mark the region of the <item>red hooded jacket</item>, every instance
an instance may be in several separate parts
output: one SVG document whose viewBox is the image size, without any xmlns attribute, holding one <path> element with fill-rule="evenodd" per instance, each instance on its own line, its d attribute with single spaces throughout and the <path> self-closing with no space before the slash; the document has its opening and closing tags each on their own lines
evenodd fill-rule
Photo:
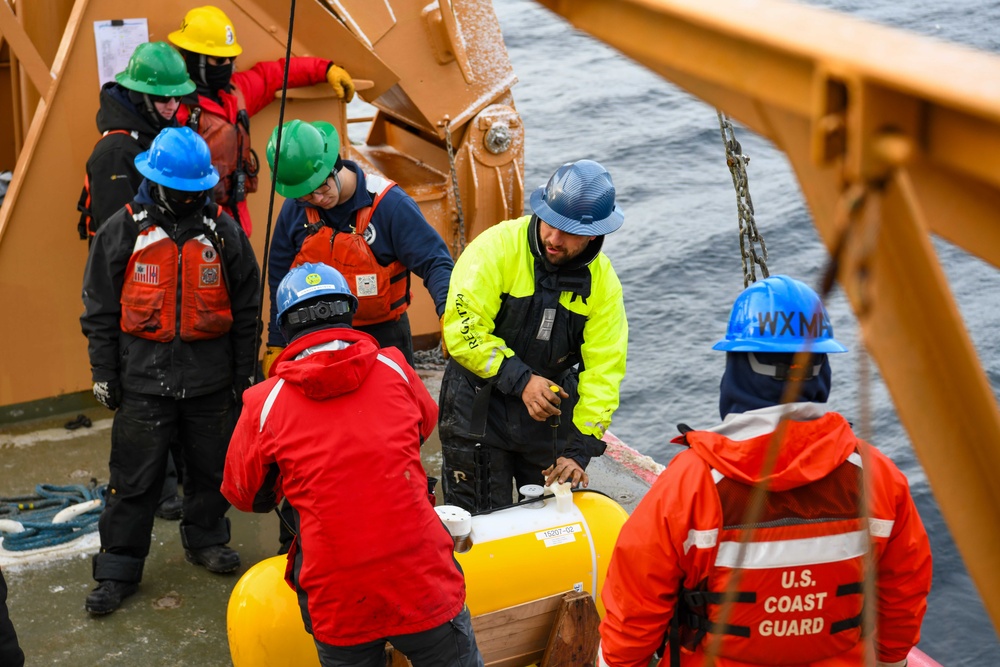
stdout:
<svg viewBox="0 0 1000 667">
<path fill-rule="evenodd" d="M 303 618 L 317 640 L 331 645 L 350 646 L 394 635 L 422 632 L 452 619 L 464 608 L 465 581 L 453 557 L 453 540 L 428 501 L 427 478 L 420 461 L 420 446 L 437 424 L 437 407 L 416 373 L 396 348 L 379 349 L 373 337 L 346 327 L 318 330 L 294 340 L 274 362 L 271 378 L 245 391 L 243 409 L 228 450 L 222 492 L 241 511 L 268 512 L 285 496 L 300 515 L 300 531 L 290 552 L 286 578 L 304 604 Z"/>
<path fill-rule="evenodd" d="M 741 599 L 732 604 L 725 620 L 731 631 L 720 635 L 681 631 L 680 665 L 728 667 L 767 664 L 833 667 L 864 664 L 865 642 L 859 638 L 866 553 L 873 557 L 877 637 L 874 654 L 881 663 L 900 663 L 917 642 L 931 582 L 931 555 L 927 536 L 911 498 L 906 478 L 887 457 L 855 436 L 845 419 L 815 403 L 798 403 L 729 415 L 723 424 L 711 430 L 686 433 L 690 449 L 676 456 L 650 489 L 623 528 L 613 554 L 603 592 L 607 614 L 601 625 L 600 665 L 611 667 L 645 667 L 668 633 L 681 589 L 704 592 L 694 616 L 681 614 L 688 621 L 720 620 L 719 597 L 736 575 Z M 771 438 L 782 416 L 789 419 L 768 484 L 768 500 L 746 544 L 742 525 L 753 487 L 762 480 L 760 475 Z M 860 482 L 864 471 L 868 518 L 861 518 Z M 706 662 L 706 645 L 717 639 L 717 658 Z"/>
</svg>

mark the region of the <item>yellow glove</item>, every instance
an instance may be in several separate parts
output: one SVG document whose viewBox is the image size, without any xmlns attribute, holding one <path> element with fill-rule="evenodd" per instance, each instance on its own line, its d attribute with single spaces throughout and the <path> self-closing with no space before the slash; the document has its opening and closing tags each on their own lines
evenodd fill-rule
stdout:
<svg viewBox="0 0 1000 667">
<path fill-rule="evenodd" d="M 262 359 L 262 370 L 264 379 L 268 379 L 270 376 L 270 370 L 273 363 L 279 354 L 283 351 L 284 347 L 276 346 L 267 346 Z"/>
<path fill-rule="evenodd" d="M 444 360 L 448 360 L 450 357 L 445 339 L 444 332 L 444 315 L 442 315 L 440 319 L 441 333 L 441 350 L 442 356 Z"/>
<path fill-rule="evenodd" d="M 347 103 L 351 102 L 354 96 L 355 88 L 352 78 L 345 69 L 332 63 L 327 72 L 327 80 L 332 87 L 338 98 L 342 99 Z"/>
</svg>

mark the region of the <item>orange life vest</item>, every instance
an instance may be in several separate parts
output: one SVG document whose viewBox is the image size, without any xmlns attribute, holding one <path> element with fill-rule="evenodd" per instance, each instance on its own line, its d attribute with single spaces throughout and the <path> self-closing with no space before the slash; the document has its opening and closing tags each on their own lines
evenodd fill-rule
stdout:
<svg viewBox="0 0 1000 667">
<path fill-rule="evenodd" d="M 387 266 L 379 264 L 365 237 L 372 215 L 384 196 L 395 183 L 377 176 L 366 174 L 367 186 L 374 196 L 372 204 L 357 211 L 353 233 L 339 233 L 331 227 L 322 223 L 318 209 L 311 207 L 305 209 L 310 233 L 304 241 L 292 264 L 292 268 L 307 262 L 322 262 L 335 268 L 342 273 L 359 302 L 358 310 L 353 319 L 354 326 L 364 326 L 398 320 L 410 303 L 409 270 L 397 259 Z"/>
<path fill-rule="evenodd" d="M 170 342 L 179 333 L 181 340 L 188 342 L 218 338 L 230 331 L 233 320 L 222 260 L 216 245 L 203 233 L 186 241 L 180 249 L 166 231 L 150 220 L 145 209 L 134 212 L 131 203 L 125 207 L 140 230 L 127 266 L 121 297 L 121 330 L 134 336 L 159 342 Z M 214 235 L 214 220 L 205 216 L 206 231 Z"/>
<path fill-rule="evenodd" d="M 247 193 L 257 192 L 259 167 L 256 155 L 251 149 L 249 129 L 249 120 L 243 95 L 237 87 L 232 91 L 237 101 L 237 121 L 233 123 L 223 117 L 197 106 L 192 107 L 187 125 L 200 134 L 209 146 L 213 163 L 221 178 L 212 191 L 216 203 L 234 210 L 237 203 L 245 199 Z"/>
<path fill-rule="evenodd" d="M 718 551 L 714 569 L 696 590 L 682 590 L 673 630 L 679 626 L 679 644 L 692 651 L 700 642 L 709 642 L 714 623 L 720 620 L 724 592 L 738 567 L 741 573 L 736 595 L 722 629 L 717 655 L 753 664 L 801 664 L 826 659 L 849 651 L 861 641 L 864 559 L 870 544 L 869 527 L 861 517 L 861 459 L 857 452 L 825 478 L 799 488 L 768 493 L 766 505 L 749 542 L 742 544 L 744 515 L 754 489 L 712 470 L 722 507 L 724 526 L 718 535 Z"/>
</svg>

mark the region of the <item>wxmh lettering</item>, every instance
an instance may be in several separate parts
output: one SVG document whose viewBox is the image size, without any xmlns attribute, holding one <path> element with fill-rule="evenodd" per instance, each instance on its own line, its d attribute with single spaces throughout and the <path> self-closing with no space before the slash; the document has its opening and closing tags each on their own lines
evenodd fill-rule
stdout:
<svg viewBox="0 0 1000 667">
<path fill-rule="evenodd" d="M 757 317 L 757 328 L 759 336 L 782 336 L 789 335 L 804 338 L 818 338 L 833 335 L 832 327 L 828 319 L 819 312 L 814 312 L 809 318 L 805 313 L 797 312 L 774 311 L 772 312 L 758 312 Z"/>
</svg>

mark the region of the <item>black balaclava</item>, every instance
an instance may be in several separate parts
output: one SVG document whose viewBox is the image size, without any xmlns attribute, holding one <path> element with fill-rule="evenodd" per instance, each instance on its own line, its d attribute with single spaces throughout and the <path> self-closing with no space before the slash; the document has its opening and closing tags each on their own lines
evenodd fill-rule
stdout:
<svg viewBox="0 0 1000 667">
<path fill-rule="evenodd" d="M 720 416 L 723 420 L 729 413 L 739 413 L 780 404 L 785 387 L 786 381 L 755 372 L 751 366 L 748 352 L 726 352 L 726 368 L 720 384 Z M 812 366 L 820 365 L 820 371 L 812 378 L 801 383 L 799 397 L 795 400 L 821 403 L 826 403 L 830 392 L 832 373 L 827 354 L 814 354 L 812 360 Z M 783 364 L 790 365 L 795 355 L 791 353 L 765 353 L 759 352 L 754 354 L 759 362 L 770 365 Z"/>
<path fill-rule="evenodd" d="M 152 126 L 159 130 L 169 127 L 175 126 L 176 112 L 174 117 L 170 119 L 163 118 L 155 108 L 152 98 L 149 94 L 128 90 L 128 95 L 129 99 L 135 106 L 137 112 L 151 122 Z"/>
<path fill-rule="evenodd" d="M 205 55 L 189 51 L 182 51 L 189 74 L 199 90 L 213 97 L 217 97 L 218 91 L 229 91 L 231 78 L 234 70 L 234 61 L 224 65 L 209 65 Z"/>
<path fill-rule="evenodd" d="M 203 191 L 199 192 L 180 191 L 169 188 L 155 182 L 150 189 L 151 197 L 160 205 L 174 216 L 176 220 L 181 220 L 195 214 L 205 206 L 207 193 Z"/>
</svg>

